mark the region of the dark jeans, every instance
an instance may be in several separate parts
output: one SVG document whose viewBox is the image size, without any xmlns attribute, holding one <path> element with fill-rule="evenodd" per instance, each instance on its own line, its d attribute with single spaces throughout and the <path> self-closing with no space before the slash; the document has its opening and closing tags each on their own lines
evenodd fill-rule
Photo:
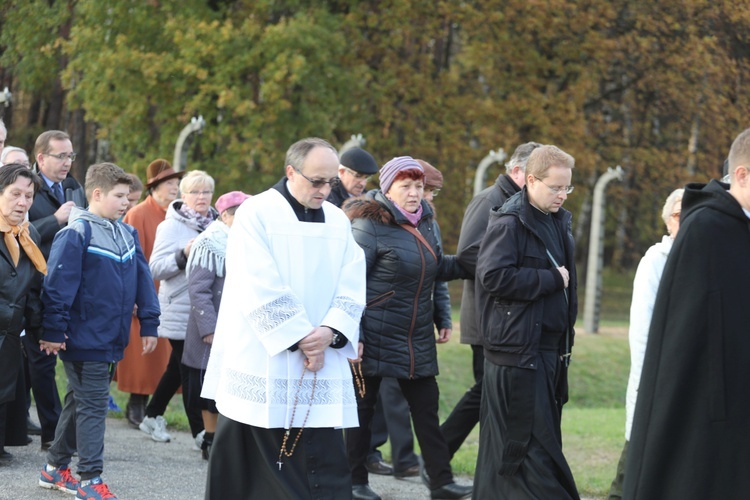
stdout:
<svg viewBox="0 0 750 500">
<path fill-rule="evenodd" d="M 25 354 L 25 365 L 26 387 L 30 389 L 26 393 L 27 409 L 31 406 L 31 393 L 33 392 L 37 413 L 42 430 L 41 441 L 48 442 L 54 440 L 56 427 L 61 414 L 62 407 L 55 379 L 55 371 L 57 360 L 57 355 L 48 355 L 44 352 L 39 350 L 39 345 L 28 335 L 21 337 Z"/>
<path fill-rule="evenodd" d="M 484 373 L 484 358 L 482 346 L 472 345 L 472 361 L 475 383 L 464 395 L 441 426 L 441 430 L 448 446 L 451 459 L 480 420 L 480 407 L 482 391 L 482 384 Z"/>
<path fill-rule="evenodd" d="M 421 448 L 426 470 L 431 479 L 431 489 L 437 488 L 453 482 L 448 449 L 439 428 L 438 409 L 439 391 L 435 376 L 417 379 L 398 379 L 401 390 L 408 402 L 417 438 Z M 371 439 L 371 426 L 374 410 L 380 387 L 381 377 L 365 377 L 366 394 L 363 399 L 358 396 L 358 407 L 359 427 L 347 429 L 346 434 L 347 453 L 352 474 L 352 485 L 368 484 L 368 474 L 365 466 Z"/>
<path fill-rule="evenodd" d="M 65 402 L 56 431 L 54 441 L 47 454 L 47 460 L 49 464 L 56 467 L 69 465 L 73 454 L 77 451 L 79 456 L 77 471 L 82 480 L 88 480 L 101 474 L 103 470 L 104 437 L 108 407 L 110 385 L 117 363 L 95 362 L 72 362 L 64 361 L 63 363 L 68 380 Z"/>
<path fill-rule="evenodd" d="M 382 460 L 382 456 L 378 448 L 383 445 L 390 438 L 392 461 L 395 472 L 401 472 L 418 464 L 418 458 L 414 451 L 414 442 L 408 403 L 402 393 L 397 380 L 392 378 L 382 378 L 379 394 L 372 423 L 371 447 L 367 458 L 367 462 L 372 462 Z"/>
<path fill-rule="evenodd" d="M 170 401 L 179 388 L 183 387 L 182 395 L 183 403 L 188 420 L 192 435 L 195 436 L 203 430 L 203 424 L 200 405 L 192 404 L 188 396 L 189 375 L 187 367 L 181 363 L 185 341 L 169 339 L 172 349 L 167 366 L 152 397 L 145 410 L 145 416 L 150 417 L 163 416 Z"/>
</svg>

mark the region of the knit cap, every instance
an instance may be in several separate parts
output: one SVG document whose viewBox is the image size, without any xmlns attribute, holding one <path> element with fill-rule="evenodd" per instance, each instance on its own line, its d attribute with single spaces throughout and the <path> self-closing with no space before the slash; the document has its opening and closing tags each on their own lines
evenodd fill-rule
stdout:
<svg viewBox="0 0 750 500">
<path fill-rule="evenodd" d="M 380 170 L 379 176 L 380 178 L 380 188 L 383 193 L 387 193 L 396 177 L 401 171 L 415 169 L 423 173 L 425 172 L 421 165 L 410 156 L 403 156 L 401 157 L 395 157 L 384 165 Z"/>
</svg>

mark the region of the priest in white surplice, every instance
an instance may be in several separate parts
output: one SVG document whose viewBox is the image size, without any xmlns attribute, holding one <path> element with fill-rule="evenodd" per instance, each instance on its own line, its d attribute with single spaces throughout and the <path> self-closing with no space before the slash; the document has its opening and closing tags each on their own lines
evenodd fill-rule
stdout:
<svg viewBox="0 0 750 500">
<path fill-rule="evenodd" d="M 215 399 L 220 415 L 209 464 L 206 498 L 351 498 L 351 479 L 341 429 L 358 425 L 356 400 L 348 359 L 358 359 L 359 323 L 365 303 L 365 263 L 363 251 L 353 239 L 349 220 L 342 211 L 325 201 L 337 179 L 339 160 L 335 149 L 322 139 L 308 138 L 293 144 L 287 152 L 285 175 L 274 187 L 245 201 L 237 211 L 228 241 L 226 263 L 226 280 L 202 396 Z"/>
</svg>

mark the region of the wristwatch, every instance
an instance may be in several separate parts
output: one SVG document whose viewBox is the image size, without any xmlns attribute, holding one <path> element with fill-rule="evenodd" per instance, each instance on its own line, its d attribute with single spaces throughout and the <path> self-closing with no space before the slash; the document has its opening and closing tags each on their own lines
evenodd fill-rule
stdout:
<svg viewBox="0 0 750 500">
<path fill-rule="evenodd" d="M 337 345 L 340 337 L 340 333 L 337 331 L 332 329 L 333 334 L 332 336 L 332 340 L 330 345 L 332 346 Z"/>
</svg>

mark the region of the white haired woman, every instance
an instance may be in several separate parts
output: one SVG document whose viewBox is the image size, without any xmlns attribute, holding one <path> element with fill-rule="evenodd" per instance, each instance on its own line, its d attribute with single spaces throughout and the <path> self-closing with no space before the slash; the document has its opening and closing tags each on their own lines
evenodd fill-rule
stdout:
<svg viewBox="0 0 750 500">
<path fill-rule="evenodd" d="M 158 226 L 149 265 L 153 278 L 160 281 L 159 296 L 161 311 L 159 337 L 169 339 L 172 349 L 168 365 L 145 411 L 145 416 L 139 427 L 155 441 L 168 443 L 172 438 L 166 430 L 166 422 L 163 415 L 170 400 L 180 386 L 188 387 L 188 371 L 181 362 L 190 309 L 186 268 L 189 255 L 195 238 L 207 228 L 219 215 L 211 205 L 214 188 L 214 179 L 205 172 L 196 170 L 187 173 L 180 182 L 181 197 L 173 201 L 168 208 L 165 220 Z M 203 422 L 200 406 L 192 403 L 183 389 L 183 401 L 191 432 L 199 447 L 202 440 Z"/>
</svg>

